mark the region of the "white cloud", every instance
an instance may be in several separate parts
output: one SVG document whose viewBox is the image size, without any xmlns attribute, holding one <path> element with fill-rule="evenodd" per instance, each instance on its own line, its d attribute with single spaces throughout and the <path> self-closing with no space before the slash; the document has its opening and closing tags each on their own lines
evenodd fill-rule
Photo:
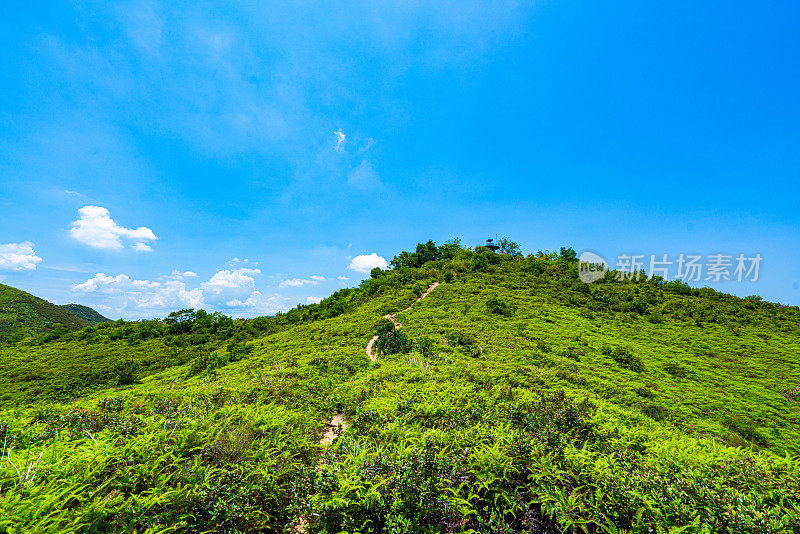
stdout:
<svg viewBox="0 0 800 534">
<path fill-rule="evenodd" d="M 186 308 L 203 308 L 220 310 L 235 316 L 249 316 L 271 314 L 289 309 L 296 301 L 280 294 L 266 295 L 255 289 L 255 275 L 261 274 L 259 269 L 242 268 L 217 271 L 208 281 L 200 283 L 198 287 L 188 287 L 185 279 L 197 278 L 196 272 L 188 271 L 181 272 L 176 270 L 170 275 L 159 277 L 161 281 L 139 280 L 122 273 L 115 276 L 99 273 L 82 283 L 75 284 L 72 289 L 83 294 L 83 299 L 100 309 L 113 310 L 113 314 L 129 317 L 145 317 L 162 316 L 177 309 Z M 91 302 L 93 295 L 96 302 Z"/>
<path fill-rule="evenodd" d="M 313 275 L 309 277 L 313 280 L 320 281 L 324 281 L 325 279 L 325 277 L 320 275 Z"/>
<path fill-rule="evenodd" d="M 24 242 L 16 243 L 0 244 L 0 270 L 20 271 L 35 270 L 37 265 L 43 259 L 35 254 L 33 243 L 26 241 Z"/>
<path fill-rule="evenodd" d="M 341 275 L 336 278 L 339 280 L 344 281 L 349 280 L 349 278 L 344 276 L 341 276 Z"/>
<path fill-rule="evenodd" d="M 385 270 L 388 266 L 387 260 L 373 252 L 368 255 L 360 255 L 353 258 L 348 268 L 363 273 L 369 273 L 373 268 L 378 267 Z"/>
<path fill-rule="evenodd" d="M 175 268 L 169 276 L 174 277 L 179 279 L 188 278 L 195 278 L 199 276 L 194 272 L 192 271 L 187 271 L 181 272 L 176 269 Z"/>
<path fill-rule="evenodd" d="M 127 274 L 120 274 L 116 276 L 110 276 L 103 273 L 98 273 L 93 277 L 82 283 L 73 285 L 73 290 L 87 294 L 92 293 L 100 293 L 111 297 L 118 309 L 126 309 L 130 307 L 141 310 L 149 310 L 160 311 L 187 307 L 198 308 L 204 305 L 203 291 L 199 288 L 187 289 L 185 283 L 175 280 L 164 282 L 132 279 Z"/>
<path fill-rule="evenodd" d="M 321 297 L 316 297 L 311 296 L 307 297 L 306 302 L 308 304 L 318 304 L 324 299 Z"/>
<path fill-rule="evenodd" d="M 110 217 L 110 212 L 106 208 L 90 205 L 79 209 L 79 218 L 71 224 L 70 234 L 74 239 L 94 248 L 107 249 L 124 249 L 122 238 L 135 241 L 133 248 L 138 251 L 152 251 L 151 247 L 143 241 L 154 241 L 158 239 L 151 229 L 144 227 L 133 229 L 120 226 Z"/>
<path fill-rule="evenodd" d="M 334 133 L 337 138 L 337 142 L 333 149 L 336 151 L 342 151 L 346 142 L 346 136 L 341 129 L 337 129 Z"/>
<path fill-rule="evenodd" d="M 311 279 L 303 279 L 297 278 L 284 280 L 280 282 L 279 287 L 301 287 L 305 285 L 318 285 L 318 280 L 322 277 L 316 278 L 312 275 Z"/>
<path fill-rule="evenodd" d="M 253 276 L 261 273 L 260 269 L 243 268 L 238 269 L 222 270 L 215 273 L 208 281 L 201 284 L 201 288 L 206 299 L 215 302 L 228 302 L 246 297 L 251 294 L 255 289 L 255 280 Z"/>
<path fill-rule="evenodd" d="M 358 189 L 371 189 L 381 185 L 380 179 L 368 160 L 363 160 L 357 167 L 350 172 L 347 179 L 349 185 Z"/>
</svg>

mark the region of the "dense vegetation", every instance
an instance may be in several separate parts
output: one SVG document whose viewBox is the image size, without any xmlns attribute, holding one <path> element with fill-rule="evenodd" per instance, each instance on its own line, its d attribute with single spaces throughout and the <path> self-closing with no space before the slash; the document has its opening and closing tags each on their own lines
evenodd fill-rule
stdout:
<svg viewBox="0 0 800 534">
<path fill-rule="evenodd" d="M 103 316 L 93 309 L 83 305 L 73 303 L 59 306 L 63 308 L 74 315 L 90 323 L 95 325 L 101 322 L 109 321 L 109 319 Z"/>
<path fill-rule="evenodd" d="M 51 332 L 63 329 L 70 330 L 77 330 L 88 326 L 89 322 L 74 314 L 69 310 L 9 286 L 0 284 L 0 343 L 19 340 L 32 333 Z"/>
<path fill-rule="evenodd" d="M 159 321 L 104 323 L 78 331 L 35 335 L 0 349 L 1 412 L 0 523 L 10 532 L 268 532 L 483 533 L 630 532 L 800 532 L 800 388 L 800 309 L 654 279 L 618 282 L 611 275 L 589 286 L 578 281 L 574 250 L 520 256 L 510 241 L 506 254 L 465 250 L 456 242 L 438 246 L 429 242 L 394 258 L 392 271 L 377 270 L 356 288 L 339 291 L 318 305 L 302 306 L 274 317 L 235 321 L 217 314 L 182 309 Z M 318 442 L 331 415 L 341 413 L 349 425 L 327 448 Z M 398 317 L 401 331 L 381 316 L 407 308 L 435 280 L 442 285 Z M 373 363 L 363 349 L 376 333 L 381 353 Z"/>
</svg>

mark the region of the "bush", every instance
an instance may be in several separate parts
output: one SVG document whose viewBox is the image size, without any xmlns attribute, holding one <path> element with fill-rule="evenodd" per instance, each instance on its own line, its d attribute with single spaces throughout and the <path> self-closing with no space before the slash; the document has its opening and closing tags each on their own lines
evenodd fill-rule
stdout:
<svg viewBox="0 0 800 534">
<path fill-rule="evenodd" d="M 445 337 L 449 345 L 454 346 L 463 346 L 467 347 L 472 346 L 476 344 L 475 338 L 470 335 L 457 331 L 454 331 L 447 333 Z"/>
<path fill-rule="evenodd" d="M 668 363 L 663 366 L 663 370 L 669 374 L 675 377 L 680 378 L 685 378 L 691 374 L 691 370 L 679 364 L 673 363 Z"/>
<path fill-rule="evenodd" d="M 140 366 L 139 366 L 138 362 L 131 360 L 125 360 L 118 363 L 113 370 L 113 374 L 116 384 L 120 386 L 133 384 L 136 380 Z"/>
<path fill-rule="evenodd" d="M 492 298 L 487 301 L 486 305 L 489 312 L 493 314 L 501 315 L 506 316 L 510 316 L 514 314 L 514 309 L 512 305 L 500 299 Z"/>
<path fill-rule="evenodd" d="M 591 416 L 595 408 L 592 404 L 585 400 L 579 403 L 574 402 L 566 396 L 562 389 L 551 395 L 541 395 L 538 401 L 529 405 L 512 407 L 510 414 L 510 423 L 515 427 L 529 433 L 543 445 L 545 451 L 558 454 L 563 453 L 565 443 L 575 440 L 582 442 L 590 437 L 593 426 L 590 422 Z"/>
<path fill-rule="evenodd" d="M 385 319 L 376 325 L 375 329 L 378 336 L 375 346 L 379 352 L 386 354 L 409 353 L 412 348 L 412 343 L 403 332 L 397 330 L 394 324 L 391 320 Z"/>
<path fill-rule="evenodd" d="M 633 355 L 627 347 L 619 347 L 613 348 L 606 346 L 602 351 L 604 355 L 609 356 L 618 364 L 623 367 L 635 372 L 640 372 L 644 371 L 645 367 L 643 363 L 639 357 Z"/>
</svg>

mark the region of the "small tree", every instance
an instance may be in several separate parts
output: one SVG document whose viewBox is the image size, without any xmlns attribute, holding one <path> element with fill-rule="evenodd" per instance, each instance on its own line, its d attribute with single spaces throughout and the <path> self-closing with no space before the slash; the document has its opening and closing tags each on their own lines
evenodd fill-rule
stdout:
<svg viewBox="0 0 800 534">
<path fill-rule="evenodd" d="M 505 237 L 496 242 L 500 248 L 499 247 L 499 252 L 505 254 L 513 256 L 521 256 L 521 249 L 519 244 Z"/>
<path fill-rule="evenodd" d="M 559 255 L 559 259 L 568 263 L 572 263 L 577 261 L 577 254 L 575 250 L 571 247 L 567 248 L 561 246 Z"/>
</svg>

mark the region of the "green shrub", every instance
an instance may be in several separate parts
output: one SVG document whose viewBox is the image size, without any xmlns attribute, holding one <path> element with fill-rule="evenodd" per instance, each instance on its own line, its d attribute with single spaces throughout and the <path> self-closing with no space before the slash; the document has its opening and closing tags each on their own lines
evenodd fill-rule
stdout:
<svg viewBox="0 0 800 534">
<path fill-rule="evenodd" d="M 679 378 L 684 378 L 689 377 L 691 373 L 690 369 L 686 367 L 676 363 L 667 363 L 662 367 L 664 371 L 673 376 Z"/>
<path fill-rule="evenodd" d="M 512 316 L 514 312 L 514 306 L 500 299 L 494 298 L 490 298 L 486 303 L 487 310 L 492 314 L 507 316 Z"/>
<path fill-rule="evenodd" d="M 123 360 L 114 367 L 113 374 L 116 384 L 121 386 L 133 384 L 137 379 L 140 366 L 139 363 L 133 360 Z"/>
<path fill-rule="evenodd" d="M 396 329 L 395 324 L 390 320 L 386 319 L 375 325 L 375 330 L 378 337 L 374 345 L 379 352 L 385 354 L 407 353 L 411 351 L 413 344 L 404 333 Z"/>
<path fill-rule="evenodd" d="M 607 346 L 602 349 L 603 354 L 610 357 L 621 366 L 635 372 L 642 372 L 645 370 L 645 366 L 640 358 L 632 354 L 628 348 L 620 346 L 613 348 Z"/>
</svg>

